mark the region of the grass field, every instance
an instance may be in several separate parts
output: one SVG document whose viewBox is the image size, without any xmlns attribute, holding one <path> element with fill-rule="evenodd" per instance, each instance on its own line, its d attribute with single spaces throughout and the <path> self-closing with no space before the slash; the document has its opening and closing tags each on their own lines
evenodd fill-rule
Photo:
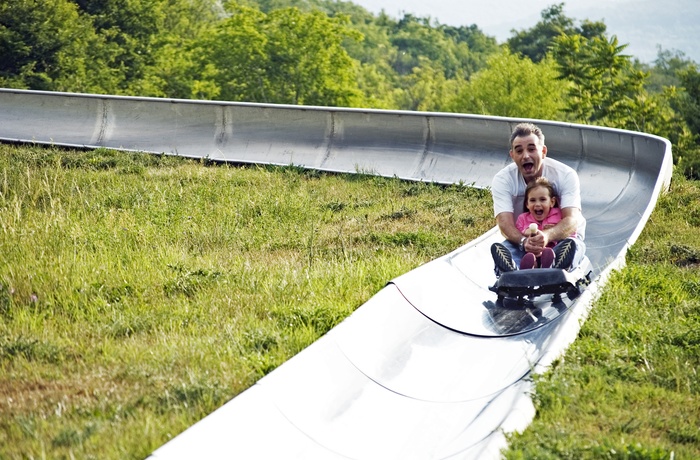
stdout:
<svg viewBox="0 0 700 460">
<path fill-rule="evenodd" d="M 448 187 L 360 175 L 333 175 L 294 168 L 217 165 L 164 156 L 128 154 L 104 150 L 87 152 L 0 144 L 0 458 L 143 458 L 321 336 L 379 290 L 388 280 L 470 241 L 493 225 L 490 193 L 457 185 Z M 700 363 L 700 237 L 700 186 L 676 177 L 670 194 L 662 198 L 640 239 L 629 254 L 627 269 L 615 274 L 565 358 L 537 381 L 537 418 L 523 435 L 514 436 L 507 458 L 700 458 L 700 406 L 697 370 Z"/>
<path fill-rule="evenodd" d="M 106 151 L 82 152 L 0 145 L 0 252 L 0 458 L 142 458 L 314 341 L 372 296 L 389 280 L 476 237 L 492 225 L 489 193 L 458 186 L 446 187 L 359 175 L 337 176 L 294 168 L 234 167 L 207 164 L 162 156 L 136 155 Z"/>
</svg>

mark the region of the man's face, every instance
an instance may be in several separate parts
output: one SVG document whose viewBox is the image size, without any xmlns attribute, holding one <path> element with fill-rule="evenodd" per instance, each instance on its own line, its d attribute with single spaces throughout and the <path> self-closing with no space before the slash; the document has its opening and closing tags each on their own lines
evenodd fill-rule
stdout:
<svg viewBox="0 0 700 460">
<path fill-rule="evenodd" d="M 515 138 L 511 147 L 510 154 L 511 158 L 516 164 L 526 183 L 530 182 L 541 176 L 542 172 L 543 161 L 546 156 L 547 150 L 546 146 L 541 144 L 535 134 Z"/>
</svg>

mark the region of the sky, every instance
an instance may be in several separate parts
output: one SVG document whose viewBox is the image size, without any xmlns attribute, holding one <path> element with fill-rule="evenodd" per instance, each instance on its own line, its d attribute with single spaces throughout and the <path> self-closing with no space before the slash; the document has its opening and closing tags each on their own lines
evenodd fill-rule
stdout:
<svg viewBox="0 0 700 460">
<path fill-rule="evenodd" d="M 579 21 L 586 19 L 605 22 L 609 36 L 616 35 L 621 44 L 629 44 L 624 53 L 632 55 L 644 63 L 653 63 L 657 56 L 658 46 L 667 51 L 680 51 L 695 62 L 700 64 L 700 0 L 499 0 L 350 0 L 375 14 L 383 10 L 391 17 L 400 18 L 405 12 L 421 17 L 429 17 L 443 24 L 455 26 L 467 26 L 475 24 L 486 34 L 495 37 L 500 44 L 511 36 L 513 28 L 518 31 L 531 28 L 541 19 L 541 12 L 553 4 L 564 3 L 564 15 Z"/>
</svg>

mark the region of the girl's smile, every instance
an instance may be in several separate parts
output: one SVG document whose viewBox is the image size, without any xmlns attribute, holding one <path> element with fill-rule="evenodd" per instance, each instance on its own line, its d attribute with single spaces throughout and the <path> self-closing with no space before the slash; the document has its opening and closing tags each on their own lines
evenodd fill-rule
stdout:
<svg viewBox="0 0 700 460">
<path fill-rule="evenodd" d="M 543 186 L 538 186 L 529 191 L 527 202 L 527 208 L 535 219 L 540 222 L 544 220 L 548 215 L 555 202 L 554 198 L 550 196 L 549 190 Z"/>
</svg>

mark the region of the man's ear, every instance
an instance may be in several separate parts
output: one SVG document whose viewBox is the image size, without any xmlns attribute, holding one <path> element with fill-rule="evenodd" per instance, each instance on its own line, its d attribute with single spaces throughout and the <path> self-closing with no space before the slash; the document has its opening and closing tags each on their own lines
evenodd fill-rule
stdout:
<svg viewBox="0 0 700 460">
<path fill-rule="evenodd" d="M 543 145 L 542 150 L 542 156 L 545 157 L 546 157 L 547 153 L 547 149 L 546 145 Z"/>
</svg>

